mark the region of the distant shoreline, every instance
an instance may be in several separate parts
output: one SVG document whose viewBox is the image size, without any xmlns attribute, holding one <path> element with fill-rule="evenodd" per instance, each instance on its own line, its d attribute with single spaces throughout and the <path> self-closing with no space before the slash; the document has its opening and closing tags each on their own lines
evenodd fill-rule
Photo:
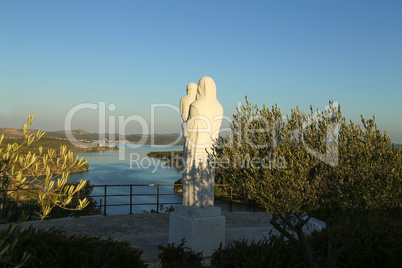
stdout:
<svg viewBox="0 0 402 268">
<path fill-rule="evenodd" d="M 144 143 L 144 145 L 184 145 L 184 139 L 181 133 L 159 134 L 151 134 L 147 135 L 139 134 L 127 134 L 123 135 L 114 133 L 115 134 L 106 133 L 102 134 L 96 133 L 90 133 L 86 131 L 82 130 L 73 130 L 69 132 L 63 131 L 45 131 L 45 134 L 43 138 L 52 139 L 58 140 L 62 142 L 69 142 L 69 139 L 67 138 L 67 134 L 70 134 L 74 140 L 83 143 L 104 143 L 115 142 L 121 144 L 131 144 Z M 23 129 L 0 128 L 0 135 L 4 133 L 4 138 L 9 139 L 19 139 L 23 137 Z M 30 129 L 28 134 L 33 134 L 35 135 L 38 130 Z"/>
<path fill-rule="evenodd" d="M 178 169 L 182 169 L 183 165 L 183 151 L 152 151 L 147 154 L 148 157 L 152 157 L 155 158 L 160 159 L 165 162 L 168 166 L 174 167 Z"/>
<path fill-rule="evenodd" d="M 100 146 L 93 148 L 83 148 L 75 147 L 78 149 L 73 148 L 72 151 L 75 153 L 85 153 L 94 152 L 105 151 L 116 150 L 120 149 L 116 146 Z"/>
</svg>

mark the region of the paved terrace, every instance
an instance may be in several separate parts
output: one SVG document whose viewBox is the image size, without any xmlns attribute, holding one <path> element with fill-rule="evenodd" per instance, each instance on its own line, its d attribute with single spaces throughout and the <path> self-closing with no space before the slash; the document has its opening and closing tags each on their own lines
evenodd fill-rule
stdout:
<svg viewBox="0 0 402 268">
<path fill-rule="evenodd" d="M 90 216 L 75 218 L 75 217 L 21 223 L 20 225 L 24 227 L 31 225 L 44 229 L 49 229 L 52 227 L 66 231 L 66 235 L 78 234 L 107 237 L 111 236 L 116 240 L 122 240 L 129 241 L 134 248 L 139 248 L 143 250 L 142 259 L 150 264 L 156 264 L 159 262 L 158 255 L 161 252 L 157 249 L 159 244 L 166 246 L 168 243 L 169 221 L 169 213 L 139 213 L 139 214 L 96 216 Z M 278 233 L 269 222 L 271 216 L 265 212 L 221 212 L 226 218 L 226 243 L 241 239 L 254 240 L 259 240 L 268 235 L 271 229 L 274 233 Z M 7 225 L 3 224 L 0 228 L 4 228 Z"/>
</svg>

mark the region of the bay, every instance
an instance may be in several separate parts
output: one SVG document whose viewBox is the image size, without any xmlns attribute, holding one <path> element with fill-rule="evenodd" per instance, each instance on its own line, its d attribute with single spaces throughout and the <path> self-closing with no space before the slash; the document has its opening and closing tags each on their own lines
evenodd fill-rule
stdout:
<svg viewBox="0 0 402 268">
<path fill-rule="evenodd" d="M 70 181 L 88 180 L 90 184 L 96 185 L 93 192 L 94 199 L 100 204 L 105 202 L 105 187 L 102 185 L 107 185 L 107 214 L 122 214 L 130 212 L 130 186 L 112 186 L 116 185 L 155 184 L 172 184 L 177 180 L 181 178 L 181 170 L 167 166 L 161 159 L 147 157 L 147 154 L 152 151 L 181 151 L 183 146 L 157 146 L 145 145 L 135 148 L 125 145 L 119 145 L 119 150 L 102 151 L 96 152 L 78 154 L 82 157 L 89 163 L 90 170 L 78 173 L 74 173 L 70 175 Z M 132 213 L 139 212 L 149 211 L 152 209 L 156 210 L 156 195 L 158 191 L 157 186 L 133 186 L 131 190 L 133 195 L 132 200 L 133 205 L 131 208 Z M 182 198 L 180 195 L 175 195 L 173 186 L 159 186 L 160 199 L 160 203 L 180 203 Z M 169 208 L 169 204 L 164 206 Z"/>
</svg>

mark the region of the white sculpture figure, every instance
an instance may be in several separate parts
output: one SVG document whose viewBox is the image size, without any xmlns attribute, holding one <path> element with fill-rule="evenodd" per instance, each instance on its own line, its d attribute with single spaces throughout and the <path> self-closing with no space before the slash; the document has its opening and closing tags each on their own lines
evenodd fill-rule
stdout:
<svg viewBox="0 0 402 268">
<path fill-rule="evenodd" d="M 188 118 L 184 125 L 186 136 L 186 140 L 183 149 L 183 207 L 203 208 L 212 207 L 214 203 L 214 169 L 208 163 L 208 155 L 215 141 L 218 137 L 223 115 L 223 109 L 216 97 L 216 86 L 212 78 L 208 77 L 204 77 L 199 80 L 196 99 L 190 106 Z"/>
<path fill-rule="evenodd" d="M 187 86 L 187 95 L 183 97 L 180 101 L 180 111 L 183 123 L 182 124 L 182 129 L 185 140 L 188 136 L 186 125 L 186 122 L 188 118 L 189 114 L 189 110 L 191 103 L 195 101 L 197 93 L 197 87 L 198 87 L 196 83 L 189 83 Z"/>
<path fill-rule="evenodd" d="M 197 91 L 196 100 L 191 103 L 184 102 L 187 98 L 182 98 L 180 109 L 184 123 L 183 126 L 186 139 L 183 149 L 183 205 L 175 207 L 175 212 L 170 215 L 169 226 L 169 243 L 181 243 L 182 239 L 185 239 L 186 245 L 197 252 L 202 251 L 206 257 L 211 256 L 220 245 L 225 243 L 225 231 L 226 219 L 221 213 L 220 207 L 214 206 L 214 169 L 208 162 L 208 155 L 215 141 L 218 136 L 223 114 L 223 109 L 216 97 L 216 87 L 214 81 L 209 77 L 204 77 L 199 80 Z M 190 105 L 188 110 L 186 111 L 187 105 Z M 193 88 L 190 84 L 188 88 Z"/>
<path fill-rule="evenodd" d="M 183 97 L 180 101 L 180 111 L 183 123 L 182 124 L 182 130 L 184 138 L 183 153 L 183 163 L 186 163 L 187 155 L 187 153 L 185 149 L 186 147 L 186 141 L 188 138 L 188 134 L 186 124 L 189 115 L 189 111 L 191 103 L 195 101 L 197 93 L 197 89 L 198 85 L 195 83 L 189 83 L 187 86 L 187 95 Z M 183 180 L 183 188 L 187 188 L 186 182 L 187 184 L 187 180 Z M 188 190 L 186 193 L 188 194 Z"/>
<path fill-rule="evenodd" d="M 197 84 L 195 83 L 189 83 L 187 86 L 187 95 L 183 97 L 180 101 L 180 111 L 182 118 L 183 122 L 186 122 L 188 118 L 190 104 L 195 101 L 197 93 Z"/>
</svg>

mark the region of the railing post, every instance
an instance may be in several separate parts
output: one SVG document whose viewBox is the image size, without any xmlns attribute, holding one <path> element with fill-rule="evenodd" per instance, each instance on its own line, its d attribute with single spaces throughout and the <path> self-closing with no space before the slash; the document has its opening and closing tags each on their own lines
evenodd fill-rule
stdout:
<svg viewBox="0 0 402 268">
<path fill-rule="evenodd" d="M 106 217 L 106 213 L 107 199 L 107 185 L 105 185 L 104 188 L 104 214 Z"/>
<path fill-rule="evenodd" d="M 130 185 L 130 214 L 134 214 L 132 212 L 132 185 Z"/>
<path fill-rule="evenodd" d="M 157 208 L 156 212 L 159 213 L 159 183 L 157 186 Z"/>
<path fill-rule="evenodd" d="M 100 205 L 99 203 L 100 212 L 100 216 L 102 213 L 102 199 L 100 199 Z"/>
</svg>

